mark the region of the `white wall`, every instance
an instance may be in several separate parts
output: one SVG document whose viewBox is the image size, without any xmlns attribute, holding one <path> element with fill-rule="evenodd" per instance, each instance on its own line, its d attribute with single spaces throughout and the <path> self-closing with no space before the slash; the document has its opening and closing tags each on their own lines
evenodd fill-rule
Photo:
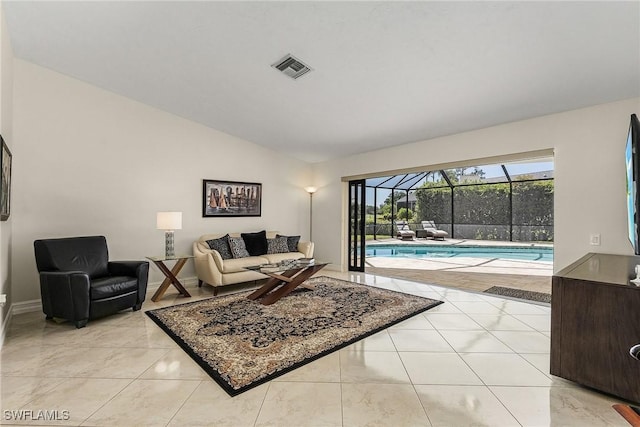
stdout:
<svg viewBox="0 0 640 427">
<path fill-rule="evenodd" d="M 13 54 L 2 8 L 0 4 L 0 132 L 10 150 L 13 151 L 14 147 L 12 119 L 13 113 Z M 4 331 L 5 324 L 4 322 L 12 301 L 11 282 L 11 272 L 10 263 L 11 255 L 10 248 L 12 236 L 12 216 L 6 221 L 0 222 L 0 294 L 7 294 L 7 302 L 5 306 L 0 308 L 0 331 Z"/>
<path fill-rule="evenodd" d="M 255 145 L 20 60 L 15 60 L 13 71 L 14 88 L 13 115 L 14 165 L 11 225 L 12 299 L 17 302 L 40 299 L 32 245 L 36 238 L 77 235 L 106 234 L 113 259 L 141 259 L 145 256 L 163 253 L 163 232 L 155 229 L 155 212 L 165 210 L 184 211 L 184 228 L 176 233 L 177 251 L 191 253 L 190 243 L 202 233 L 270 229 L 307 236 L 309 198 L 303 187 L 312 183 L 320 188 L 314 196 L 314 235 L 317 259 L 328 260 L 344 268 L 345 253 L 344 230 L 346 208 L 345 185 L 341 177 L 434 165 L 547 149 L 555 151 L 555 271 L 590 251 L 629 254 L 633 252 L 626 236 L 624 148 L 630 113 L 640 112 L 640 99 L 636 98 L 357 155 L 312 166 Z M 201 218 L 202 178 L 263 182 L 264 196 L 262 218 Z M 602 246 L 589 246 L 589 233 L 601 233 Z M 154 268 L 150 281 L 159 281 L 163 277 Z M 189 263 L 183 274 L 184 278 L 194 274 Z"/>
<path fill-rule="evenodd" d="M 14 136 L 20 143 L 14 149 L 13 233 L 12 254 L 14 300 L 21 301 L 40 299 L 40 293 L 33 251 L 33 240 L 40 238 L 83 235 L 104 234 L 107 238 L 112 259 L 142 259 L 146 256 L 164 254 L 164 233 L 156 228 L 156 211 L 183 211 L 183 229 L 175 232 L 176 253 L 192 253 L 191 243 L 202 234 L 214 232 L 277 230 L 287 234 L 300 234 L 308 240 L 309 197 L 303 188 L 310 184 L 310 166 L 306 163 L 114 94 L 16 58 L 14 65 Z M 202 218 L 202 179 L 219 179 L 263 183 L 262 217 Z M 164 277 L 153 265 L 150 282 L 158 282 Z M 195 275 L 190 261 L 180 276 L 187 277 Z"/>
<path fill-rule="evenodd" d="M 423 166 L 426 171 L 433 165 L 549 149 L 554 149 L 555 171 L 555 192 L 554 221 L 555 249 L 554 270 L 557 271 L 588 252 L 633 254 L 627 235 L 624 151 L 629 123 L 630 113 L 640 113 L 640 97 L 628 100 L 596 106 L 445 137 L 399 146 L 314 165 L 314 184 L 319 188 L 314 197 L 313 235 L 316 242 L 316 257 L 344 266 L 345 259 L 344 224 L 342 219 L 346 212 L 345 184 L 340 181 L 343 177 Z M 601 246 L 589 246 L 590 233 L 601 233 Z"/>
</svg>

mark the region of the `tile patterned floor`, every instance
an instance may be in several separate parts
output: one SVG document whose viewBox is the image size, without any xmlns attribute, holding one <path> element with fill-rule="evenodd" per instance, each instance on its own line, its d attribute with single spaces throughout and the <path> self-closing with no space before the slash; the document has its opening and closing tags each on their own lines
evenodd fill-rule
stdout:
<svg viewBox="0 0 640 427">
<path fill-rule="evenodd" d="M 142 312 L 125 312 L 89 323 L 87 327 L 77 331 L 71 324 L 45 321 L 41 312 L 14 316 L 1 353 L 0 366 L 2 423 L 8 425 L 157 426 L 564 426 L 623 426 L 627 424 L 611 407 L 615 399 L 549 375 L 550 308 L 476 293 L 367 274 L 326 273 L 332 276 L 386 288 L 444 300 L 444 304 L 233 398 L 229 396 Z M 11 420 L 11 410 L 59 411 L 59 420 L 51 422 Z M 168 293 L 159 304 L 146 300 L 143 309 L 152 309 L 186 301 Z M 191 289 L 194 299 L 211 297 L 211 288 Z"/>
</svg>

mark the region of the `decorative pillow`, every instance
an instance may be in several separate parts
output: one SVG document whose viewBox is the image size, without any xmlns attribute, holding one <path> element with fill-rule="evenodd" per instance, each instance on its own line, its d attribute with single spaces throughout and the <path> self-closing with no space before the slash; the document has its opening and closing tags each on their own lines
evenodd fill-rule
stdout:
<svg viewBox="0 0 640 427">
<path fill-rule="evenodd" d="M 222 259 L 229 259 L 233 258 L 229 243 L 229 234 L 224 236 L 216 239 L 207 240 L 206 242 L 210 248 L 217 251 L 221 255 Z"/>
<path fill-rule="evenodd" d="M 283 236 L 278 237 L 271 239 L 267 239 L 268 247 L 267 253 L 270 254 L 282 253 L 286 253 L 290 252 L 288 247 L 287 238 Z"/>
<path fill-rule="evenodd" d="M 298 244 L 301 237 L 302 236 L 282 236 L 278 234 L 276 237 L 286 237 L 289 250 L 289 252 L 297 252 L 298 250 Z"/>
<path fill-rule="evenodd" d="M 246 248 L 244 240 L 240 237 L 231 237 L 231 235 L 228 239 L 231 252 L 234 258 L 240 258 L 249 257 L 250 255 Z"/>
<path fill-rule="evenodd" d="M 259 232 L 253 233 L 241 233 L 241 236 L 245 243 L 248 253 L 252 256 L 257 256 L 267 254 L 268 249 L 268 245 L 266 235 L 266 231 L 264 230 Z"/>
</svg>

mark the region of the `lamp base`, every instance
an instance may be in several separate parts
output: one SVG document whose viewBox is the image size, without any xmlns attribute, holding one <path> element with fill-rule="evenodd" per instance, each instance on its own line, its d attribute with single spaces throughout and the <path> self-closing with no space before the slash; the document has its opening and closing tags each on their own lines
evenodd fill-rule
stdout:
<svg viewBox="0 0 640 427">
<path fill-rule="evenodd" d="M 174 231 L 170 230 L 166 231 L 165 232 L 165 258 L 175 258 L 174 237 Z"/>
</svg>

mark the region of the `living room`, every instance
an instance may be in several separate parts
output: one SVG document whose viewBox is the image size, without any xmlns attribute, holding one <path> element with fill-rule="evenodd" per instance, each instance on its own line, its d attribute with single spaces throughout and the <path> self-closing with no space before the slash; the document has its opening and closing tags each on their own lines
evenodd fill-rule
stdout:
<svg viewBox="0 0 640 427">
<path fill-rule="evenodd" d="M 202 124 L 148 103 L 136 100 L 51 69 L 14 54 L 7 24 L 2 2 L 2 38 L 0 130 L 13 155 L 11 216 L 0 225 L 0 278 L 7 301 L 0 312 L 3 334 L 8 316 L 40 310 L 40 290 L 32 243 L 38 238 L 105 234 L 113 259 L 143 259 L 163 252 L 164 233 L 156 228 L 156 212 L 177 210 L 183 213 L 182 229 L 175 232 L 176 253 L 191 253 L 191 245 L 201 234 L 236 231 L 276 230 L 284 234 L 300 234 L 305 241 L 310 237 L 310 204 L 306 186 L 318 187 L 313 197 L 312 223 L 315 258 L 332 263 L 329 268 L 340 273 L 346 269 L 346 181 L 376 173 L 414 170 L 553 154 L 555 169 L 555 272 L 590 252 L 630 255 L 634 252 L 627 238 L 624 153 L 630 113 L 640 113 L 640 84 L 638 80 L 638 37 L 629 43 L 633 48 L 627 51 L 636 79 L 621 93 L 581 98 L 582 106 L 569 109 L 559 101 L 552 113 L 542 109 L 539 115 L 513 120 L 507 110 L 502 123 L 386 147 L 314 162 L 301 160 L 296 152 L 280 151 Z M 202 179 L 215 179 L 262 183 L 262 214 L 258 217 L 208 218 L 202 216 Z M 612 85 L 620 66 L 613 64 L 607 73 L 597 76 L 604 85 Z M 194 267 L 188 262 L 181 275 L 189 285 L 195 285 Z M 260 119 L 261 111 L 248 109 L 245 115 L 235 119 L 242 123 Z M 273 84 L 291 84 L 267 65 L 265 73 L 273 72 Z M 149 284 L 157 286 L 163 277 L 158 270 L 150 270 Z M 601 245 L 591 246 L 588 236 L 600 233 Z M 240 82 L 230 86 L 239 93 L 250 90 Z M 525 95 L 521 102 L 540 102 L 533 93 Z M 601 62 L 599 50 L 592 57 L 594 67 Z M 225 115 L 223 108 L 211 109 L 210 115 Z M 94 65 L 116 73 L 107 62 Z M 284 93 L 297 100 L 293 86 Z M 520 90 L 530 82 L 517 82 L 513 85 Z M 638 36 L 638 23 L 627 32 Z M 458 121 L 472 120 L 461 111 Z M 557 81 L 557 91 L 570 82 Z M 619 46 L 604 46 L 603 51 Z"/>
</svg>

